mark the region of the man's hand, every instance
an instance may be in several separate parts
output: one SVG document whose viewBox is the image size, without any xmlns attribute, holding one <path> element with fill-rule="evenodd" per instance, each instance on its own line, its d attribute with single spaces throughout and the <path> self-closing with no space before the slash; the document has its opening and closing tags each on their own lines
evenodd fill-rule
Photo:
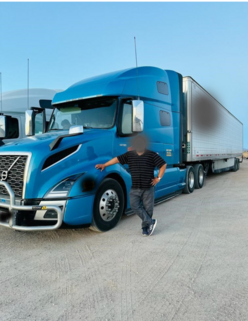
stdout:
<svg viewBox="0 0 248 321">
<path fill-rule="evenodd" d="M 160 180 L 157 178 L 153 178 L 155 179 L 152 179 L 151 185 L 153 186 L 157 185 L 157 182 L 158 184 Z"/>
<path fill-rule="evenodd" d="M 107 166 L 104 164 L 98 164 L 94 167 L 97 169 L 101 169 L 102 172 L 105 168 Z"/>
<path fill-rule="evenodd" d="M 102 172 L 106 167 L 119 163 L 118 158 L 116 157 L 112 159 L 104 164 L 98 164 L 94 167 L 97 169 L 101 169 Z"/>
</svg>

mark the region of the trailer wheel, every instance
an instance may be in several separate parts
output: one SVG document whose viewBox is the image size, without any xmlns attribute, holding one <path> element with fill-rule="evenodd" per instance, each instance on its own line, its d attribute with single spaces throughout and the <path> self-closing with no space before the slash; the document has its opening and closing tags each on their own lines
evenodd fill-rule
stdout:
<svg viewBox="0 0 248 321">
<path fill-rule="evenodd" d="M 202 165 L 203 164 L 198 164 L 194 165 L 195 182 L 195 188 L 198 189 L 202 188 L 204 184 L 205 177 L 204 173 L 204 169 Z"/>
<path fill-rule="evenodd" d="M 194 168 L 191 166 L 187 166 L 186 171 L 186 181 L 185 179 L 186 184 L 183 190 L 184 195 L 185 194 L 188 194 L 193 193 L 195 185 L 195 179 Z"/>
<path fill-rule="evenodd" d="M 90 229 L 99 232 L 104 232 L 109 230 L 115 227 L 118 223 L 123 213 L 125 200 L 124 199 L 124 194 L 122 188 L 118 182 L 114 179 L 106 178 L 100 185 L 95 198 L 93 209 L 93 217 Z"/>
</svg>

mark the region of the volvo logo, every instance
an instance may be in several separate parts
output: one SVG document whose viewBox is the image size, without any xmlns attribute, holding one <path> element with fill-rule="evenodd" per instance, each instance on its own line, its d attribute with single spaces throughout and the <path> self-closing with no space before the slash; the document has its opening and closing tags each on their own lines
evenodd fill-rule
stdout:
<svg viewBox="0 0 248 321">
<path fill-rule="evenodd" d="M 1 174 L 1 179 L 2 181 L 6 181 L 8 176 L 8 171 L 3 171 Z"/>
<path fill-rule="evenodd" d="M 20 158 L 22 156 L 17 157 L 16 159 L 12 164 L 7 171 L 2 171 L 1 176 L 1 181 L 6 181 L 8 177 L 8 174 L 9 172 Z"/>
</svg>

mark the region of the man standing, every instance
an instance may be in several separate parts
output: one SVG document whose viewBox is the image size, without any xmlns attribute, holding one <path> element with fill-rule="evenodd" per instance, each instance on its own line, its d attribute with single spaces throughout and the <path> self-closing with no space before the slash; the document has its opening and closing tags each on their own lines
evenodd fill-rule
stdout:
<svg viewBox="0 0 248 321">
<path fill-rule="evenodd" d="M 103 170 L 108 166 L 118 163 L 123 164 L 121 165 L 127 164 L 131 173 L 132 183 L 132 187 L 129 194 L 131 208 L 142 220 L 142 231 L 143 236 L 148 236 L 152 234 L 157 224 L 157 219 L 152 219 L 153 213 L 154 203 L 155 185 L 158 184 L 163 176 L 166 169 L 166 162 L 156 153 L 145 148 L 147 144 L 145 137 L 141 136 L 136 136 L 133 140 L 132 146 L 133 150 L 114 158 L 106 163 L 96 165 L 96 168 Z M 154 179 L 154 169 L 159 167 L 159 175 Z"/>
</svg>

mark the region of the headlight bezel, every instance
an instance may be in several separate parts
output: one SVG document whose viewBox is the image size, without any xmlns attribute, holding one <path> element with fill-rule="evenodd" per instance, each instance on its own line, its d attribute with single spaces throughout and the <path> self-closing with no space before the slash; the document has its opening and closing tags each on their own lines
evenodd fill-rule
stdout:
<svg viewBox="0 0 248 321">
<path fill-rule="evenodd" d="M 80 173 L 82 174 L 73 175 L 62 180 L 51 188 L 46 194 L 45 193 L 44 199 L 62 199 L 67 198 L 71 190 L 78 178 L 85 174 L 84 173 Z"/>
</svg>

